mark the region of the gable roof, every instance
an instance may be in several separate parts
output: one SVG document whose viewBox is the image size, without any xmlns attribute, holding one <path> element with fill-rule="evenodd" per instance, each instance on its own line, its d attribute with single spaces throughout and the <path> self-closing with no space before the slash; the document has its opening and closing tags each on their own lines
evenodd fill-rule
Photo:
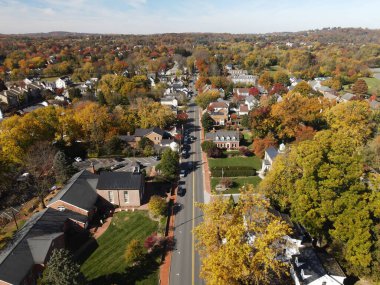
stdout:
<svg viewBox="0 0 380 285">
<path fill-rule="evenodd" d="M 164 137 L 165 131 L 160 128 L 156 127 L 152 127 L 154 128 L 145 129 L 141 128 L 136 129 L 135 132 L 134 136 L 137 137 L 143 137 L 153 132 L 154 132 Z"/>
<path fill-rule="evenodd" d="M 96 190 L 96 185 L 99 177 L 86 170 L 82 170 L 73 176 L 62 190 L 49 202 L 48 206 L 54 203 L 59 200 L 75 206 L 88 211 L 92 209 L 96 201 L 98 196 Z"/>
<path fill-rule="evenodd" d="M 46 260 L 51 245 L 54 239 L 63 234 L 63 224 L 69 219 L 85 222 L 87 217 L 66 209 L 66 210 L 62 212 L 52 208 L 48 208 L 33 215 L 21 229 L 16 234 L 12 242 L 6 248 L 1 251 L 0 258 L 0 279 L 11 284 L 20 284 L 30 271 L 35 264 L 40 264 L 41 260 Z"/>
<path fill-rule="evenodd" d="M 352 100 L 355 96 L 354 94 L 350 93 L 345 93 L 342 97 L 341 95 L 341 99 L 348 101 Z"/>
<path fill-rule="evenodd" d="M 98 182 L 97 187 L 96 185 L 97 190 L 130 190 L 141 189 L 143 182 L 143 178 L 141 173 L 123 172 L 101 172 Z"/>
<path fill-rule="evenodd" d="M 272 160 L 278 155 L 278 151 L 275 147 L 271 146 L 270 147 L 265 150 L 265 151 Z"/>
<path fill-rule="evenodd" d="M 230 137 L 230 140 L 222 140 L 225 141 L 238 141 L 240 140 L 239 133 L 238 131 L 222 131 L 223 130 L 219 131 L 206 133 L 206 139 L 216 141 L 221 141 L 221 138 L 225 138 Z M 235 140 L 232 140 L 233 137 L 235 137 Z"/>
</svg>

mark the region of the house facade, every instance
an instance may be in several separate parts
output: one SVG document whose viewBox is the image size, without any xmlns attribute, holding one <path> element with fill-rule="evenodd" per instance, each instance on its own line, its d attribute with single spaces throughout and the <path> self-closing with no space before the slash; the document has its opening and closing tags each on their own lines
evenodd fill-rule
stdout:
<svg viewBox="0 0 380 285">
<path fill-rule="evenodd" d="M 260 171 L 258 172 L 260 177 L 263 178 L 267 172 L 271 170 L 273 163 L 275 159 L 279 153 L 284 153 L 286 148 L 284 144 L 281 144 L 278 150 L 275 146 L 271 146 L 265 150 L 264 157 L 264 158 L 262 161 L 262 167 Z"/>
<path fill-rule="evenodd" d="M 144 193 L 145 189 L 145 177 L 142 173 L 138 172 L 102 172 L 99 177 L 99 179 L 96 187 L 98 195 L 113 205 L 117 206 L 121 209 L 136 208 L 141 206 Z"/>
<path fill-rule="evenodd" d="M 153 127 L 155 128 L 145 129 L 136 129 L 134 135 L 136 143 L 137 142 L 141 140 L 141 138 L 145 137 L 149 139 L 156 145 L 160 145 L 162 140 L 163 139 L 165 135 L 165 131 L 157 127 Z"/>
<path fill-rule="evenodd" d="M 222 131 L 211 132 L 207 133 L 205 139 L 208 140 L 213 141 L 217 146 L 219 148 L 230 150 L 235 150 L 239 149 L 240 145 L 240 135 L 239 131 L 228 131 L 220 130 Z"/>
</svg>

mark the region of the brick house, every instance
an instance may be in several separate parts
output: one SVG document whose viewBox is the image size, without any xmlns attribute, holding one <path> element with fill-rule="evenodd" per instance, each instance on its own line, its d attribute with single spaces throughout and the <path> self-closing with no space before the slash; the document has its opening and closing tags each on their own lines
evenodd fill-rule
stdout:
<svg viewBox="0 0 380 285">
<path fill-rule="evenodd" d="M 206 134 L 206 140 L 209 140 L 214 142 L 217 146 L 219 148 L 230 150 L 235 150 L 239 149 L 240 138 L 240 134 L 239 131 L 229 131 L 221 130 L 214 132 L 210 132 Z"/>
<path fill-rule="evenodd" d="M 143 129 L 140 128 L 135 130 L 135 134 L 134 135 L 136 143 L 142 139 L 144 137 L 145 137 L 151 140 L 154 144 L 158 145 L 161 144 L 162 139 L 165 138 L 165 131 L 157 127 L 153 127 L 155 128 Z"/>
<path fill-rule="evenodd" d="M 65 248 L 68 232 L 73 230 L 78 231 L 83 231 L 83 228 L 77 226 L 77 222 L 86 223 L 87 217 L 78 213 L 68 210 L 57 210 L 53 208 L 48 208 L 33 215 L 17 233 L 11 243 L 3 249 L 0 255 L 0 284 L 24 284 L 37 284 L 37 280 L 41 275 L 53 249 Z"/>
<path fill-rule="evenodd" d="M 207 109 L 207 111 L 210 115 L 210 116 L 214 121 L 216 126 L 217 125 L 225 125 L 229 119 L 228 114 L 229 116 L 229 104 L 226 102 L 220 101 L 222 102 L 214 102 L 210 103 Z"/>
<path fill-rule="evenodd" d="M 99 177 L 99 179 L 96 187 L 98 195 L 110 203 L 118 206 L 122 209 L 135 208 L 140 206 L 144 194 L 145 188 L 145 178 L 143 174 L 138 172 L 102 172 Z"/>
<path fill-rule="evenodd" d="M 61 191 L 48 203 L 47 207 L 57 209 L 55 210 L 63 211 L 67 209 L 82 215 L 88 218 L 88 221 L 87 220 L 83 223 L 79 221 L 78 222 L 82 227 L 86 227 L 88 222 L 91 220 L 94 213 L 96 209 L 95 204 L 98 197 L 96 190 L 96 185 L 98 181 L 98 175 L 93 174 L 86 170 L 83 170 L 72 177 Z"/>
</svg>

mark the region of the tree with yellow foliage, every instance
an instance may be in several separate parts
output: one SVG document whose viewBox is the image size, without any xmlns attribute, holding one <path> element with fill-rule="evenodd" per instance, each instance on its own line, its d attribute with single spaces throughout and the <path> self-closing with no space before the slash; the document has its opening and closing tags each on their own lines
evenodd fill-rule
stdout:
<svg viewBox="0 0 380 285">
<path fill-rule="evenodd" d="M 286 235 L 290 233 L 290 229 L 288 225 L 269 211 L 270 207 L 269 202 L 262 196 L 254 192 L 253 185 L 248 185 L 243 190 L 239 201 L 236 205 L 229 200 L 218 197 L 210 203 L 199 205 L 204 214 L 204 221 L 195 228 L 195 233 L 197 240 L 197 246 L 202 260 L 201 275 L 205 280 L 207 284 L 215 285 L 234 284 L 272 284 L 286 276 L 288 269 L 287 264 L 277 258 L 283 251 L 280 240 Z"/>
</svg>

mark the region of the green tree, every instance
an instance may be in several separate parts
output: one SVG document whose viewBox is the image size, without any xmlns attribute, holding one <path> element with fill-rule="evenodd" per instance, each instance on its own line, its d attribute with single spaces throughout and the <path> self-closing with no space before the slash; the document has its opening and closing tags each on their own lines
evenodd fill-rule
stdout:
<svg viewBox="0 0 380 285">
<path fill-rule="evenodd" d="M 195 99 L 195 103 L 203 109 L 206 109 L 210 103 L 216 101 L 220 96 L 219 91 L 206 91 L 206 92 L 198 94 Z"/>
<path fill-rule="evenodd" d="M 282 71 L 277 71 L 274 73 L 273 80 L 274 78 L 274 83 L 280 83 L 285 86 L 288 86 L 290 83 L 289 79 L 289 75 L 286 73 Z"/>
<path fill-rule="evenodd" d="M 56 180 L 62 184 L 66 182 L 70 177 L 72 173 L 72 168 L 64 152 L 63 151 L 59 151 L 55 154 L 53 162 L 53 167 L 55 175 Z"/>
<path fill-rule="evenodd" d="M 144 250 L 143 246 L 140 241 L 136 239 L 132 239 L 128 245 L 126 249 L 125 254 L 124 256 L 127 263 L 131 265 L 134 265 L 140 262 L 142 259 L 144 255 Z"/>
<path fill-rule="evenodd" d="M 167 203 L 165 199 L 159 196 L 155 195 L 150 198 L 148 205 L 149 212 L 150 212 L 152 216 L 156 218 L 160 216 L 165 215 L 165 213 L 167 209 Z"/>
<path fill-rule="evenodd" d="M 204 152 L 208 153 L 212 148 L 216 147 L 216 144 L 214 142 L 206 140 L 207 141 L 202 142 L 201 147 L 203 152 Z"/>
<path fill-rule="evenodd" d="M 245 115 L 241 116 L 241 126 L 245 128 L 249 128 L 250 126 L 249 116 L 248 115 Z"/>
<path fill-rule="evenodd" d="M 177 152 L 170 150 L 172 149 L 167 149 L 163 152 L 162 157 L 160 163 L 156 166 L 157 170 L 159 170 L 161 175 L 166 179 L 172 181 L 174 181 L 177 177 L 178 172 L 179 168 L 179 155 Z"/>
<path fill-rule="evenodd" d="M 83 275 L 80 270 L 80 266 L 73 261 L 71 254 L 67 250 L 63 249 L 54 249 L 45 269 L 43 273 L 42 284 L 53 285 L 79 285 L 87 283 Z"/>
<path fill-rule="evenodd" d="M 68 93 L 69 93 L 69 97 L 72 101 L 75 98 L 81 98 L 82 96 L 81 91 L 77 88 L 71 87 L 73 88 L 69 88 Z"/>
<path fill-rule="evenodd" d="M 203 127 L 206 132 L 210 130 L 214 125 L 215 124 L 214 120 L 213 120 L 208 112 L 206 112 L 202 115 L 201 122 Z"/>
</svg>

